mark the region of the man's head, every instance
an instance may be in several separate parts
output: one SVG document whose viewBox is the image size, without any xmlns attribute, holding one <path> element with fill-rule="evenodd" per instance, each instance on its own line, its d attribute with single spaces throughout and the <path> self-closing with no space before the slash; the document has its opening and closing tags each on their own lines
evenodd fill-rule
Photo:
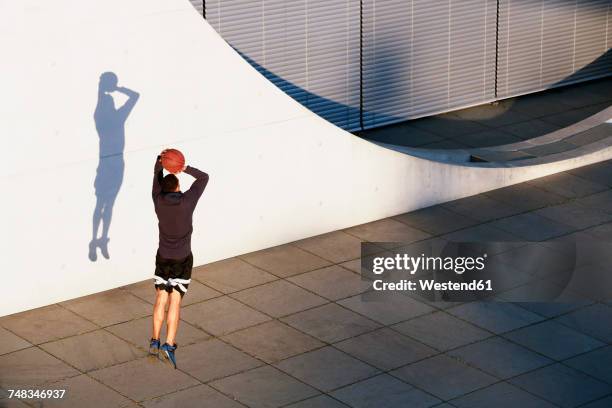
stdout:
<svg viewBox="0 0 612 408">
<path fill-rule="evenodd" d="M 178 178 L 173 174 L 168 174 L 162 179 L 161 183 L 162 191 L 163 193 L 176 192 L 180 191 L 180 187 Z"/>
</svg>

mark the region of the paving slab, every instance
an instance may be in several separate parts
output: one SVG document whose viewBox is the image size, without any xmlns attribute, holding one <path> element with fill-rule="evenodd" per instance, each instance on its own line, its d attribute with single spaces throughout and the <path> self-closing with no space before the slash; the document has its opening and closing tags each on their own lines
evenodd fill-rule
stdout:
<svg viewBox="0 0 612 408">
<path fill-rule="evenodd" d="M 593 237 L 605 241 L 612 241 L 612 222 L 596 226 L 595 226 L 585 230 L 584 233 L 588 234 Z"/>
<path fill-rule="evenodd" d="M 287 408 L 346 408 L 347 405 L 339 401 L 328 396 L 323 394 L 315 397 L 311 398 L 295 403 L 288 405 Z"/>
<path fill-rule="evenodd" d="M 574 109 L 562 112 L 541 117 L 542 120 L 559 126 L 564 127 L 570 126 L 578 122 L 587 118 L 593 114 L 601 110 L 598 108 L 594 109 L 594 108 L 585 107 L 585 108 Z"/>
<path fill-rule="evenodd" d="M 30 347 L 32 344 L 23 339 L 7 330 L 1 327 L 0 328 L 0 355 L 7 354 L 11 352 L 19 350 Z"/>
<path fill-rule="evenodd" d="M 409 243 L 419 241 L 430 237 L 431 234 L 409 226 L 397 220 L 388 218 L 360 225 L 346 229 L 344 231 L 365 241 L 387 243 Z M 390 246 L 381 244 L 385 249 Z"/>
<path fill-rule="evenodd" d="M 528 121 L 502 126 L 500 129 L 513 135 L 523 140 L 527 140 L 532 138 L 550 133 L 561 128 L 562 127 L 539 119 L 533 119 Z"/>
<path fill-rule="evenodd" d="M 20 400 L 16 398 L 8 398 L 8 393 L 5 393 L 5 391 L 0 389 L 0 407 L 7 408 L 29 408 L 30 406 L 25 404 L 25 403 Z M 343 403 L 342 406 L 346 406 Z"/>
<path fill-rule="evenodd" d="M 401 293 L 390 293 L 368 292 L 363 294 L 354 296 L 337 302 L 347 308 L 385 325 L 393 324 L 419 316 L 433 311 L 435 309 L 426 304 Z"/>
<path fill-rule="evenodd" d="M 545 208 L 538 210 L 534 213 L 555 221 L 560 225 L 566 225 L 578 229 L 584 229 L 604 223 L 612 221 L 612 213 L 603 211 L 595 208 L 582 205 L 578 202 L 575 201 Z"/>
<path fill-rule="evenodd" d="M 444 140 L 421 145 L 420 148 L 431 149 L 466 149 L 470 147 L 468 144 L 462 143 L 458 141 L 460 137 L 456 136 L 453 138 L 448 138 Z"/>
<path fill-rule="evenodd" d="M 461 363 L 458 361 L 444 355 L 438 355 L 416 363 L 408 365 L 390 372 L 394 376 L 427 392 L 443 400 L 447 400 L 476 390 L 487 386 L 497 381 L 495 378 L 478 370 Z"/>
<path fill-rule="evenodd" d="M 270 366 L 265 366 L 216 381 L 209 385 L 236 399 L 249 407 L 276 407 L 288 404 L 292 402 L 301 400 L 319 393 L 311 387 L 296 380 L 276 369 Z"/>
<path fill-rule="evenodd" d="M 506 122 L 518 122 L 531 119 L 531 117 L 511 110 L 512 106 L 516 100 L 516 98 L 512 98 L 496 102 L 498 103 L 490 103 L 453 111 L 451 115 L 466 120 L 478 121 L 492 127 L 497 127 L 501 125 L 497 121 Z"/>
<path fill-rule="evenodd" d="M 533 277 L 545 277 L 553 271 L 559 273 L 565 271 L 570 271 L 575 268 L 576 260 L 576 256 L 575 251 L 571 251 L 575 246 L 567 246 L 560 243 L 555 247 L 554 241 L 549 244 L 537 243 L 531 242 L 526 245 L 516 248 L 511 249 L 500 254 L 494 255 L 489 261 L 502 263 L 527 274 Z"/>
<path fill-rule="evenodd" d="M 289 281 L 318 295 L 331 300 L 337 300 L 359 294 L 371 288 L 371 283 L 362 279 L 361 276 L 337 265 L 327 267 L 288 278 Z"/>
<path fill-rule="evenodd" d="M 523 239 L 496 227 L 489 224 L 482 224 L 453 232 L 442 236 L 443 239 L 454 242 L 487 242 L 488 254 L 500 253 L 519 246 L 525 245 Z"/>
<path fill-rule="evenodd" d="M 32 387 L 46 383 L 53 382 L 80 374 L 79 371 L 60 360 L 43 351 L 37 347 L 32 347 L 0 356 L 0 367 L 2 367 L 2 375 L 0 375 L 0 387 L 7 389 L 14 389 L 26 387 Z"/>
<path fill-rule="evenodd" d="M 358 132 L 360 136 L 367 139 L 373 135 L 377 141 L 393 144 L 415 146 L 419 146 L 444 140 L 444 137 L 436 135 L 432 133 L 418 128 L 412 125 L 408 122 L 404 122 L 396 125 Z"/>
<path fill-rule="evenodd" d="M 597 339 L 604 342 L 612 343 L 612 325 L 602 323 L 612 321 L 612 308 L 602 304 L 594 304 L 559 317 L 554 320 L 558 322 Z"/>
<path fill-rule="evenodd" d="M 544 317 L 531 312 L 509 303 L 499 302 L 472 302 L 446 310 L 451 314 L 457 317 L 470 322 L 491 332 L 498 334 L 512 330 L 544 320 Z"/>
<path fill-rule="evenodd" d="M 11 332 L 33 344 L 38 344 L 78 334 L 97 329 L 96 325 L 56 304 L 47 306 L 3 317 L 0 320 L 0 325 L 11 331 Z"/>
<path fill-rule="evenodd" d="M 522 152 L 538 157 L 547 156 L 563 152 L 574 150 L 577 146 L 573 144 L 562 140 L 560 141 L 554 142 L 521 149 L 521 153 Z"/>
<path fill-rule="evenodd" d="M 332 343 L 370 331 L 380 327 L 378 323 L 365 317 L 344 308 L 335 304 L 331 303 L 304 311 L 281 319 L 285 323 L 322 341 Z"/>
<path fill-rule="evenodd" d="M 113 389 L 123 395 L 136 401 L 140 401 L 153 398 L 170 393 L 199 384 L 198 381 L 181 371 L 170 368 L 168 365 L 147 356 L 139 359 L 113 366 L 90 372 L 90 376 Z M 176 355 L 179 359 L 181 355 Z"/>
<path fill-rule="evenodd" d="M 576 146 L 584 146 L 601 140 L 606 138 L 610 136 L 611 132 L 609 124 L 603 123 L 587 130 L 575 134 L 564 139 L 564 141 L 572 144 Z"/>
<path fill-rule="evenodd" d="M 488 197 L 524 211 L 530 211 L 544 207 L 559 204 L 568 200 L 567 198 L 544 190 L 526 183 L 523 183 L 494 190 L 484 193 Z"/>
<path fill-rule="evenodd" d="M 418 128 L 441 136 L 455 138 L 464 135 L 478 132 L 490 129 L 484 125 L 474 121 L 467 120 L 463 120 L 459 117 L 450 115 L 437 115 L 437 116 L 418 119 L 411 121 L 412 125 Z"/>
<path fill-rule="evenodd" d="M 324 346 L 324 343 L 293 328 L 276 320 L 268 322 L 235 332 L 224 337 L 223 340 L 228 342 L 239 349 L 268 363 L 272 363 L 299 354 Z"/>
<path fill-rule="evenodd" d="M 491 336 L 492 334 L 469 323 L 459 319 L 444 312 L 434 312 L 394 325 L 393 328 L 398 331 L 438 350 L 443 351 L 455 348 L 481 340 Z"/>
<path fill-rule="evenodd" d="M 47 408 L 58 407 L 77 407 L 100 408 L 118 408 L 129 407 L 132 402 L 127 398 L 106 386 L 98 382 L 86 375 L 80 375 L 46 385 L 40 389 L 56 390 L 61 389 L 65 390 L 64 398 L 58 399 L 36 399 L 28 400 L 38 406 Z"/>
<path fill-rule="evenodd" d="M 518 407 L 525 408 L 553 408 L 557 406 L 546 401 L 507 383 L 500 382 L 491 386 L 460 397 L 452 400 L 451 403 L 458 408 L 488 408 L 492 407 L 501 408 L 514 408 Z"/>
<path fill-rule="evenodd" d="M 272 282 L 238 292 L 231 295 L 234 298 L 248 305 L 257 310 L 274 317 L 279 317 L 288 315 L 323 304 L 329 301 L 284 280 L 278 280 Z"/>
<path fill-rule="evenodd" d="M 497 300 L 510 302 L 515 305 L 545 317 L 553 317 L 570 312 L 593 303 L 594 301 L 590 300 L 571 292 L 566 288 L 560 287 L 553 282 L 541 280 L 529 283 L 502 293 L 497 295 Z M 543 301 L 545 295 L 550 297 L 547 301 Z M 542 302 L 537 300 L 542 298 Z"/>
<path fill-rule="evenodd" d="M 440 205 L 445 208 L 461 215 L 475 219 L 481 222 L 484 222 L 517 214 L 523 211 L 522 209 L 494 200 L 482 194 L 447 202 Z"/>
<path fill-rule="evenodd" d="M 472 147 L 476 147 L 478 148 L 503 145 L 521 142 L 522 139 L 498 127 L 496 128 L 482 131 L 470 134 L 463 135 L 454 140 L 466 144 Z M 510 121 L 504 125 L 512 124 Z M 500 125 L 503 122 L 499 121 Z"/>
<path fill-rule="evenodd" d="M 149 343 L 152 333 L 152 318 L 150 316 L 115 325 L 106 327 L 106 330 L 138 347 L 148 348 Z M 175 342 L 181 346 L 184 346 L 208 339 L 210 335 L 186 322 L 180 319 Z M 159 338 L 163 341 L 166 337 L 166 324 L 163 323 Z"/>
<path fill-rule="evenodd" d="M 114 289 L 87 296 L 78 298 L 61 303 L 61 305 L 81 316 L 101 326 L 107 326 L 131 320 L 152 314 L 152 308 L 150 304 L 124 290 L 118 289 Z"/>
<path fill-rule="evenodd" d="M 505 231 L 526 241 L 543 241 L 570 233 L 575 231 L 575 227 L 565 224 L 558 220 L 552 220 L 541 215 L 548 214 L 548 210 L 553 207 L 549 207 L 538 211 L 520 214 L 497 220 L 487 224 Z"/>
<path fill-rule="evenodd" d="M 364 256 L 364 257 L 341 263 L 340 266 L 353 272 L 359 275 L 364 279 L 368 279 L 367 270 L 362 270 L 362 263 L 365 265 L 372 265 L 374 258 L 381 256 L 391 256 L 393 253 L 387 250 L 373 255 Z M 425 242 L 424 240 L 419 242 Z"/>
<path fill-rule="evenodd" d="M 501 379 L 506 379 L 541 367 L 553 363 L 553 360 L 547 358 L 525 348 L 499 337 L 493 337 L 488 339 L 456 349 L 448 353 L 451 356 L 474 367 L 478 368 L 489 374 Z"/>
<path fill-rule="evenodd" d="M 575 407 L 600 398 L 607 395 L 612 392 L 612 387 L 583 373 L 560 364 L 555 364 L 522 375 L 509 380 L 509 382 L 537 396 L 562 407 Z"/>
<path fill-rule="evenodd" d="M 562 102 L 556 95 L 546 94 L 539 94 L 535 95 L 528 95 L 515 99 L 511 107 L 511 109 L 525 114 L 534 118 L 555 114 L 562 114 L 574 108 L 573 107 Z"/>
<path fill-rule="evenodd" d="M 576 200 L 577 203 L 581 205 L 590 209 L 601 211 L 605 213 L 612 213 L 612 190 L 608 189 L 599 193 L 596 193 Z"/>
<path fill-rule="evenodd" d="M 612 163 L 609 161 L 602 162 L 593 164 L 586 166 L 575 168 L 577 169 L 568 170 L 568 172 L 583 179 L 585 179 L 599 185 L 603 185 L 608 187 L 612 187 L 612 177 L 609 175 L 612 174 Z"/>
<path fill-rule="evenodd" d="M 581 302 L 571 302 L 556 301 L 552 302 L 512 302 L 516 305 L 537 314 L 550 318 L 563 314 L 564 314 L 583 307 L 594 302 L 587 301 Z"/>
<path fill-rule="evenodd" d="M 215 390 L 207 385 L 203 384 L 166 395 L 142 402 L 141 405 L 147 408 L 242 408 L 243 405 Z"/>
<path fill-rule="evenodd" d="M 361 408 L 387 408 L 402 407 L 421 408 L 430 407 L 439 403 L 440 400 L 416 388 L 389 375 L 384 374 L 364 380 L 340 389 L 332 393 L 334 397 L 346 403 L 352 407 Z"/>
<path fill-rule="evenodd" d="M 590 375 L 609 384 L 612 384 L 612 346 L 607 346 L 572 358 L 564 361 L 564 364 Z"/>
<path fill-rule="evenodd" d="M 361 240 L 353 236 L 342 231 L 335 231 L 305 239 L 294 242 L 293 244 L 305 250 L 333 263 L 339 263 L 358 258 L 361 256 Z"/>
<path fill-rule="evenodd" d="M 384 328 L 354 337 L 335 344 L 335 347 L 354 357 L 382 370 L 387 371 L 428 357 L 438 352 L 434 349 L 388 328 Z"/>
<path fill-rule="evenodd" d="M 575 198 L 582 197 L 602 191 L 606 189 L 606 186 L 602 185 L 574 175 L 567 172 L 562 172 L 539 178 L 527 182 L 527 183 L 542 189 L 567 198 Z"/>
<path fill-rule="evenodd" d="M 605 302 L 609 302 L 612 298 L 612 275 L 610 272 L 610 261 L 605 258 L 609 257 L 609 253 L 599 253 L 592 259 L 593 263 L 577 266 L 569 278 L 563 274 L 557 276 L 553 274 L 549 275 L 548 279 L 554 282 L 562 282 L 568 290 L 578 294 L 588 299 Z"/>
<path fill-rule="evenodd" d="M 581 85 L 565 87 L 560 89 L 557 94 L 561 102 L 575 108 L 579 108 L 599 103 L 603 103 L 610 100 L 609 95 L 598 94 L 594 92 L 590 92 Z"/>
<path fill-rule="evenodd" d="M 452 211 L 440 205 L 436 205 L 415 211 L 407 213 L 394 217 L 394 219 L 410 226 L 426 232 L 433 235 L 439 235 L 476 225 L 479 221 Z"/>
<path fill-rule="evenodd" d="M 213 299 L 186 307 L 181 310 L 181 315 L 182 319 L 200 329 L 217 336 L 225 334 L 261 323 L 270 319 L 269 317 L 227 296 Z"/>
<path fill-rule="evenodd" d="M 372 376 L 380 372 L 376 368 L 362 362 L 332 347 L 329 346 L 287 359 L 275 364 L 276 367 L 296 378 L 316 388 L 327 392 Z"/>
<path fill-rule="evenodd" d="M 81 371 L 85 372 L 106 367 L 142 357 L 146 355 L 145 351 L 137 348 L 127 342 L 104 330 L 100 329 L 95 331 L 47 343 L 40 345 L 40 347 L 49 353 L 75 367 Z"/>
<path fill-rule="evenodd" d="M 604 346 L 604 343 L 590 337 L 553 321 L 546 321 L 505 334 L 504 337 L 524 346 L 541 354 L 556 360 L 562 360 Z"/>
<path fill-rule="evenodd" d="M 230 293 L 269 282 L 278 279 L 276 276 L 257 268 L 238 258 L 232 258 L 216 262 L 194 268 L 192 272 L 192 279 L 199 281 L 212 288 L 223 293 Z"/>
<path fill-rule="evenodd" d="M 177 361 L 177 366 L 183 371 L 203 382 L 206 382 L 231 375 L 263 365 L 262 362 L 237 349 L 234 347 L 216 339 L 201 342 L 177 349 L 176 355 Z"/>
<path fill-rule="evenodd" d="M 253 265 L 280 277 L 285 277 L 309 271 L 330 265 L 330 262 L 320 257 L 310 253 L 290 244 L 286 244 L 243 255 L 240 258 Z"/>
<path fill-rule="evenodd" d="M 582 406 L 581 408 L 609 408 L 612 404 L 612 396 L 608 396 L 594 401 Z"/>
</svg>

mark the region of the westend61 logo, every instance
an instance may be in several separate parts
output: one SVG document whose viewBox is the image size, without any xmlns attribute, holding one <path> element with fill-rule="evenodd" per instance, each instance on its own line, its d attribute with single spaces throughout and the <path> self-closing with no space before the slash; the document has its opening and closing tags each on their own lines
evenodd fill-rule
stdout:
<svg viewBox="0 0 612 408">
<path fill-rule="evenodd" d="M 374 290 L 379 291 L 389 290 L 394 291 L 433 291 L 492 291 L 492 281 L 488 279 L 473 279 L 469 281 L 458 282 L 451 279 L 440 279 L 444 274 L 453 273 L 457 275 L 462 275 L 466 272 L 481 272 L 485 270 L 486 252 L 480 256 L 427 256 L 423 253 L 418 256 L 412 256 L 398 253 L 393 256 L 377 256 L 372 259 L 372 273 L 379 275 L 386 273 L 395 272 L 412 275 L 427 273 L 432 273 L 436 275 L 416 281 L 405 279 L 395 280 L 391 277 L 387 277 L 388 282 L 381 279 L 375 279 L 372 284 Z"/>
<path fill-rule="evenodd" d="M 364 301 L 393 301 L 399 291 L 408 296 L 414 294 L 433 302 L 439 301 L 462 302 L 478 300 L 520 302 L 565 302 L 569 299 L 583 298 L 612 301 L 612 243 L 581 236 L 579 240 L 567 239 L 551 242 L 455 242 L 435 238 L 413 243 L 389 242 L 362 242 L 361 247 L 361 278 L 368 282 L 373 290 L 363 292 L 361 296 Z"/>
<path fill-rule="evenodd" d="M 487 255 L 486 253 L 478 257 L 458 257 L 426 256 L 422 253 L 419 257 L 414 257 L 407 254 L 399 254 L 389 257 L 377 257 L 373 258 L 373 273 L 378 275 L 390 270 L 402 270 L 414 274 L 418 271 L 438 271 L 442 270 L 447 271 L 453 271 L 457 274 L 462 274 L 467 271 L 477 270 L 482 271 L 485 267 L 485 262 Z"/>
</svg>

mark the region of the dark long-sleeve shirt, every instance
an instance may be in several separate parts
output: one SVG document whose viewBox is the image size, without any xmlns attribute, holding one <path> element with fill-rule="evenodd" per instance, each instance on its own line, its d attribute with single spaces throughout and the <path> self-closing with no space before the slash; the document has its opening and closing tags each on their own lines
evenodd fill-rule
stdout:
<svg viewBox="0 0 612 408">
<path fill-rule="evenodd" d="M 184 172 L 196 178 L 191 187 L 185 192 L 178 192 L 162 193 L 161 182 L 163 178 L 163 168 L 158 157 L 155 163 L 152 194 L 156 214 L 158 218 L 159 234 L 159 242 L 158 253 L 162 258 L 171 259 L 182 259 L 188 256 L 191 251 L 192 217 L 195 207 L 209 180 L 208 174 L 188 165 Z"/>
</svg>

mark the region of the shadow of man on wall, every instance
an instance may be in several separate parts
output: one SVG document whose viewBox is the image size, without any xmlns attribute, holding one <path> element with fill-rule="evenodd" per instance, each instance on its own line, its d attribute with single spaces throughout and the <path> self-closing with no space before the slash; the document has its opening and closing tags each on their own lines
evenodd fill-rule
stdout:
<svg viewBox="0 0 612 408">
<path fill-rule="evenodd" d="M 99 161 L 94 185 L 96 198 L 96 204 L 93 214 L 93 224 L 92 239 L 89 244 L 89 257 L 90 261 L 96 261 L 98 247 L 103 257 L 109 259 L 108 245 L 109 239 L 109 229 L 112 217 L 113 206 L 123 181 L 124 167 L 123 153 L 125 145 L 125 122 L 139 98 L 139 94 L 127 88 L 118 86 L 118 77 L 112 72 L 106 72 L 100 75 L 97 102 L 94 114 L 94 119 L 99 141 Z M 127 96 L 127 100 L 120 108 L 116 108 L 112 92 L 118 92 Z M 101 223 L 102 231 L 100 238 L 97 234 Z"/>
</svg>

